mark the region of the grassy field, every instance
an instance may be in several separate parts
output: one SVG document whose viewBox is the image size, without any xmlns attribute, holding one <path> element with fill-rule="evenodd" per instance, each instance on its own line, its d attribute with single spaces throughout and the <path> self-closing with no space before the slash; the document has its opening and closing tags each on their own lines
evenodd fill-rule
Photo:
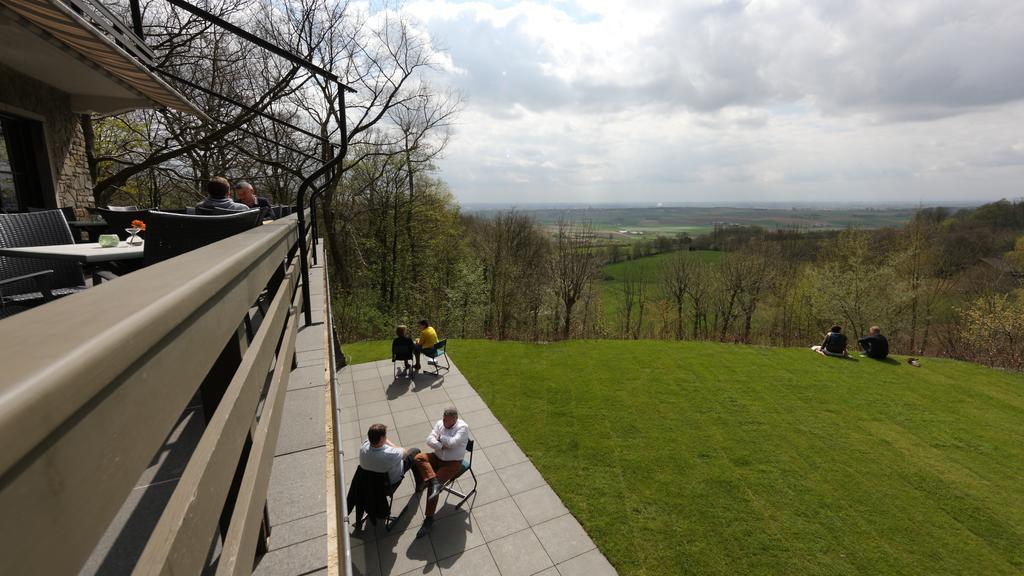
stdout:
<svg viewBox="0 0 1024 576">
<path fill-rule="evenodd" d="M 665 260 L 672 257 L 674 253 L 666 253 L 605 265 L 602 270 L 603 278 L 599 284 L 602 305 L 601 310 L 603 324 L 609 329 L 617 327 L 621 322 L 621 314 L 623 299 L 622 280 L 631 274 L 635 274 L 642 278 L 648 283 L 649 301 L 653 301 L 655 295 L 653 291 L 658 290 L 660 270 Z M 712 251 L 695 251 L 690 254 L 714 264 L 721 259 L 722 252 Z M 652 309 L 645 314 L 654 314 Z"/>
<path fill-rule="evenodd" d="M 458 366 L 619 571 L 627 575 L 721 574 L 806 575 L 885 574 L 918 575 L 1019 575 L 1024 573 L 1024 377 L 958 362 L 925 358 L 921 369 L 898 363 L 825 358 L 801 349 L 772 349 L 708 343 L 633 341 L 575 341 L 548 345 L 481 341 L 452 341 L 449 349 Z M 358 362 L 385 357 L 386 343 L 366 343 L 344 347 Z"/>
<path fill-rule="evenodd" d="M 901 226 L 911 219 L 916 209 L 910 208 L 888 208 L 872 209 L 839 207 L 832 209 L 810 208 L 785 208 L 693 207 L 619 207 L 527 209 L 522 212 L 534 217 L 542 224 L 552 227 L 561 219 L 590 222 L 597 231 L 613 233 L 623 229 L 645 232 L 643 236 L 620 236 L 632 240 L 660 235 L 675 235 L 681 231 L 693 236 L 710 232 L 716 224 L 739 225 L 747 226 L 756 225 L 768 229 L 796 228 L 805 229 L 877 228 L 889 226 Z"/>
</svg>

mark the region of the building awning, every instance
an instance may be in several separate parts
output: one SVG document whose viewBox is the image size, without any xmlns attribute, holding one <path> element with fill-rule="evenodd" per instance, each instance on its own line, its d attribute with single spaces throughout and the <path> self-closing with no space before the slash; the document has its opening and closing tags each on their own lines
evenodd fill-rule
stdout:
<svg viewBox="0 0 1024 576">
<path fill-rule="evenodd" d="M 79 0 L 68 0 L 74 9 L 60 0 L 0 0 L 0 29 L 4 46 L 1 63 L 69 94 L 74 112 L 112 113 L 138 108 L 169 108 L 192 114 L 203 115 L 192 103 L 148 69 L 145 61 L 150 53 L 141 40 L 111 23 L 112 15 L 99 13 L 90 5 Z"/>
</svg>

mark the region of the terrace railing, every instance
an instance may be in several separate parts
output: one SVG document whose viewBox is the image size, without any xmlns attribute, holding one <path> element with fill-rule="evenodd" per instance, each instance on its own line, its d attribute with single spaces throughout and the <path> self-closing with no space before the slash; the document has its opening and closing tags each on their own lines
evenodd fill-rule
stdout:
<svg viewBox="0 0 1024 576">
<path fill-rule="evenodd" d="M 266 495 L 288 377 L 292 367 L 302 299 L 298 262 L 300 240 L 297 219 L 292 215 L 0 322 L 0 518 L 0 574 L 72 574 L 80 569 L 192 399 L 198 392 L 208 415 L 206 427 L 136 565 L 136 574 L 200 574 L 218 529 L 223 540 L 216 574 L 249 574 L 263 536 Z"/>
</svg>

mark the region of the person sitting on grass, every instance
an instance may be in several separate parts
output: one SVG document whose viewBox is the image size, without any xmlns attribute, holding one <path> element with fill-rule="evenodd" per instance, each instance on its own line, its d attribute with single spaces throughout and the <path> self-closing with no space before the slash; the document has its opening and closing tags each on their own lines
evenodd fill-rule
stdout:
<svg viewBox="0 0 1024 576">
<path fill-rule="evenodd" d="M 830 332 L 826 334 L 821 346 L 811 346 L 813 350 L 823 355 L 839 357 L 847 357 L 847 339 L 846 335 L 842 334 L 840 326 L 836 325 L 831 328 Z"/>
<path fill-rule="evenodd" d="M 435 330 L 426 319 L 421 319 L 418 324 L 421 330 L 420 336 L 416 339 L 414 348 L 415 354 L 415 361 L 414 370 L 418 371 L 421 370 L 420 355 L 425 350 L 431 350 L 439 341 Z"/>
<path fill-rule="evenodd" d="M 889 345 L 886 337 L 880 333 L 880 326 L 872 326 L 869 330 L 869 335 L 859 339 L 858 342 L 864 352 L 864 356 L 874 359 L 882 360 L 886 358 L 889 352 Z"/>
<path fill-rule="evenodd" d="M 419 448 L 403 448 L 392 443 L 387 437 L 387 426 L 380 423 L 369 426 L 367 438 L 361 446 L 359 456 L 359 466 L 368 471 L 389 474 L 390 491 L 392 495 L 404 478 L 406 472 L 413 468 L 415 460 L 420 454 Z"/>
<path fill-rule="evenodd" d="M 469 438 L 468 425 L 458 417 L 457 408 L 449 407 L 444 411 L 442 419 L 437 422 L 426 439 L 426 444 L 435 451 L 429 454 L 419 453 L 414 458 L 414 464 L 417 468 L 418 476 L 429 489 L 425 511 L 425 520 L 416 537 L 420 538 L 428 533 L 433 523 L 433 518 L 440 495 L 446 482 L 457 475 L 461 469 Z"/>
<path fill-rule="evenodd" d="M 399 325 L 396 329 L 396 338 L 393 339 L 392 346 L 392 363 L 401 359 L 404 363 L 404 371 L 409 372 L 412 368 L 411 363 L 413 356 L 415 346 L 413 341 L 407 334 L 407 327 L 404 325 Z"/>
</svg>

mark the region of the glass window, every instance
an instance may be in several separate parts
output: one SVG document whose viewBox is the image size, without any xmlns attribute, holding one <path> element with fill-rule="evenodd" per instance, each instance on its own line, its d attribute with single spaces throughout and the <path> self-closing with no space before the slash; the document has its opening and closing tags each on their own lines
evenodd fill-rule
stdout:
<svg viewBox="0 0 1024 576">
<path fill-rule="evenodd" d="M 56 199 L 53 192 L 42 126 L 41 122 L 4 114 L 0 114 L 0 209 L 4 212 L 25 212 L 30 207 L 56 207 Z"/>
</svg>

